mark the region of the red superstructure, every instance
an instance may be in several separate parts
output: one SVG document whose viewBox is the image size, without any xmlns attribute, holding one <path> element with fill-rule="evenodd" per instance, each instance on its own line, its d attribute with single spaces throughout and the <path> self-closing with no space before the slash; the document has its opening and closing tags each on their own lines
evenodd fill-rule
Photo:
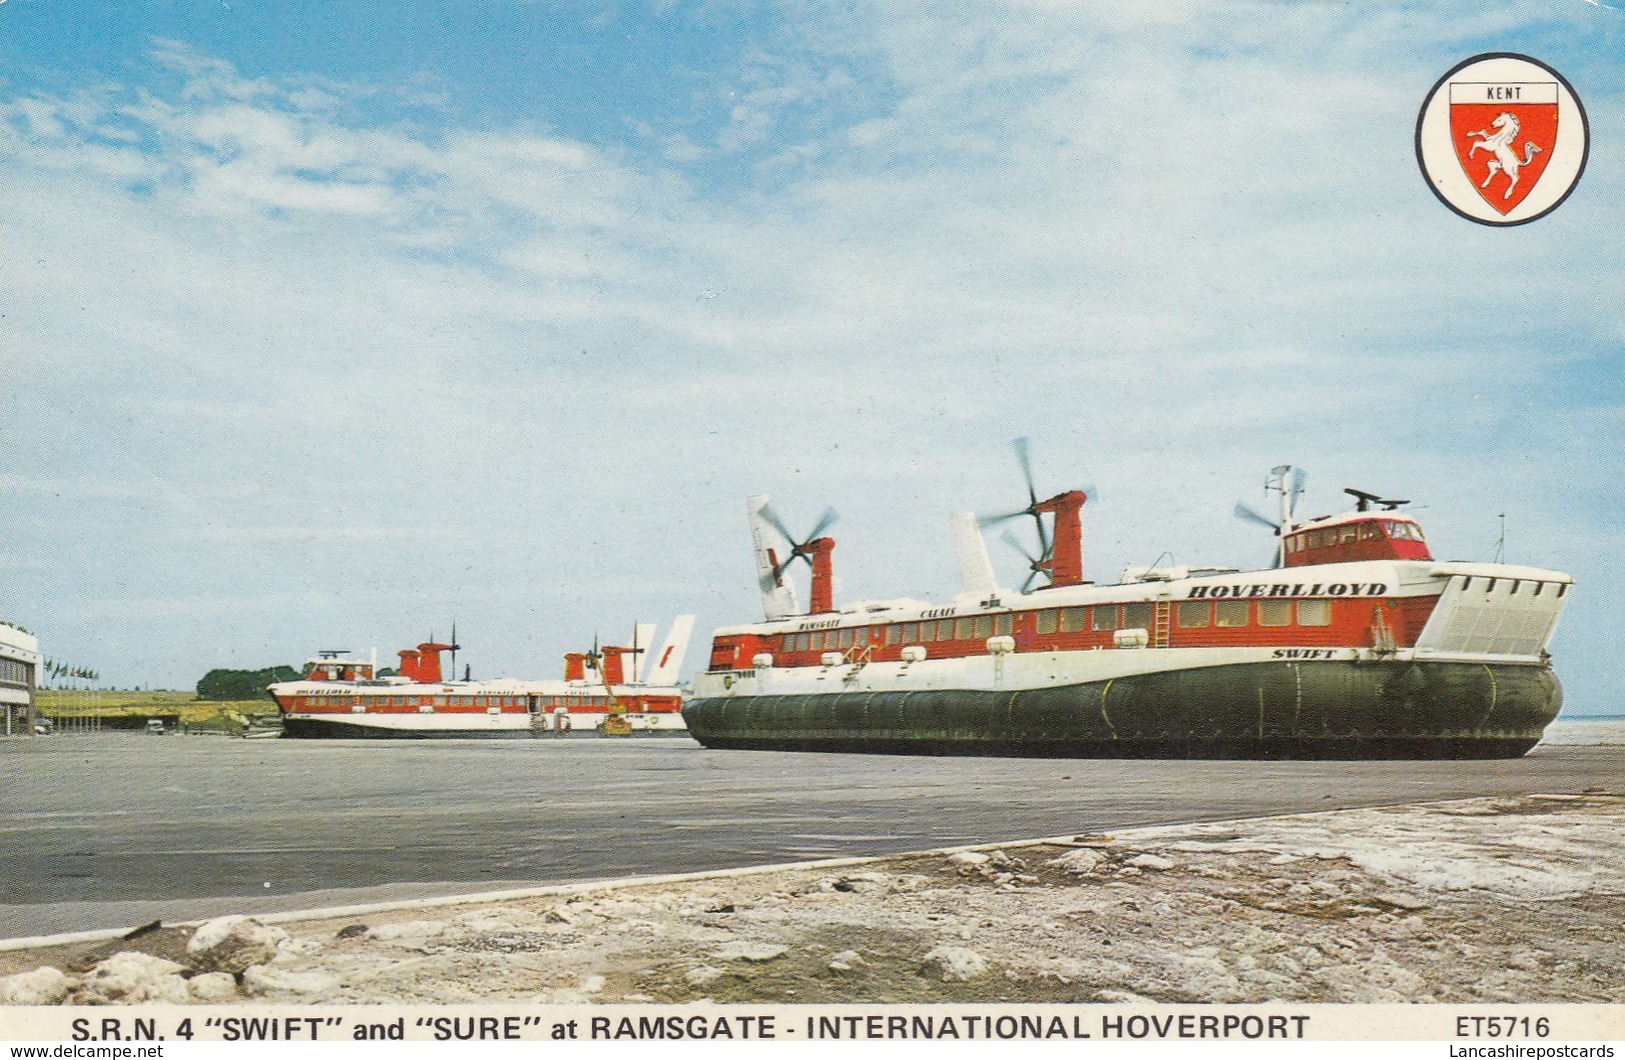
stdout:
<svg viewBox="0 0 1625 1060">
<path fill-rule="evenodd" d="M 1053 517 L 1053 539 L 1048 559 L 1039 559 L 1039 569 L 1048 572 L 1050 587 L 1061 587 L 1083 584 L 1082 539 L 1081 512 L 1088 496 L 1083 491 L 1073 490 L 1034 505 L 1033 512 L 1039 515 L 1047 514 Z"/>
<path fill-rule="evenodd" d="M 449 652 L 455 650 L 455 645 L 432 642 L 419 643 L 416 649 L 402 649 L 397 653 L 400 661 L 399 668 L 400 675 L 414 682 L 432 684 L 442 682 L 442 677 L 440 656 L 442 652 Z"/>
</svg>

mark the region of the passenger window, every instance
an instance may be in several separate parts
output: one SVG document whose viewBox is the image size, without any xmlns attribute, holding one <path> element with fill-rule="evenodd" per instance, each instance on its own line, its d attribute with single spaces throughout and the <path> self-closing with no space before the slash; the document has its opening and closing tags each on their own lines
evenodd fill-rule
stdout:
<svg viewBox="0 0 1625 1060">
<path fill-rule="evenodd" d="M 1331 623 L 1331 600 L 1302 600 L 1297 602 L 1297 621 L 1300 626 L 1325 626 Z"/>
<path fill-rule="evenodd" d="M 972 618 L 968 617 L 961 617 L 955 621 L 954 632 L 954 638 L 957 640 L 968 640 L 973 636 L 974 624 Z"/>
<path fill-rule="evenodd" d="M 1098 605 L 1092 608 L 1092 626 L 1095 631 L 1112 631 L 1118 629 L 1118 610 L 1116 605 Z"/>
<path fill-rule="evenodd" d="M 837 647 L 842 649 L 851 647 L 853 642 L 853 631 L 849 628 L 844 628 L 839 631 L 837 643 Z"/>
<path fill-rule="evenodd" d="M 1013 634 L 1013 613 L 1006 612 L 994 616 L 994 623 L 995 635 L 1007 636 Z"/>
<path fill-rule="evenodd" d="M 1060 628 L 1062 632 L 1076 632 L 1086 629 L 1087 621 L 1087 607 L 1070 607 L 1060 610 Z"/>
<path fill-rule="evenodd" d="M 1223 628 L 1245 627 L 1248 623 L 1249 611 L 1249 605 L 1247 601 L 1241 600 L 1224 600 L 1216 602 L 1215 606 L 1216 616 L 1216 625 Z"/>
<path fill-rule="evenodd" d="M 993 635 L 993 615 L 980 615 L 975 617 L 974 622 L 973 636 L 977 639 L 985 639 Z"/>
<path fill-rule="evenodd" d="M 1203 628 L 1209 625 L 1211 613 L 1211 605 L 1205 601 L 1188 601 L 1177 604 L 1177 620 L 1180 628 Z"/>
<path fill-rule="evenodd" d="M 886 633 L 885 642 L 889 645 L 896 645 L 901 643 L 902 632 L 902 628 L 900 624 L 890 624 L 885 627 Z"/>
<path fill-rule="evenodd" d="M 1151 624 L 1152 608 L 1151 603 L 1135 603 L 1123 605 L 1124 628 L 1149 628 Z"/>
<path fill-rule="evenodd" d="M 919 627 L 920 633 L 920 642 L 925 643 L 930 643 L 936 641 L 936 624 L 933 622 L 922 622 Z"/>
<path fill-rule="evenodd" d="M 1279 627 L 1291 624 L 1292 618 L 1292 602 L 1288 600 L 1264 600 L 1258 602 L 1259 625 L 1270 627 Z"/>
<path fill-rule="evenodd" d="M 1056 609 L 1047 609 L 1037 612 L 1036 629 L 1037 633 L 1041 635 L 1053 634 L 1057 629 L 1058 619 Z"/>
</svg>

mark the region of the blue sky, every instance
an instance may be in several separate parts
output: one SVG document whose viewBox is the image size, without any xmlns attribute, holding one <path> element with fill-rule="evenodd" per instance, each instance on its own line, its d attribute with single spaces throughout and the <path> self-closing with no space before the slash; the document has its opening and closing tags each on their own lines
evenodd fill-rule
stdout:
<svg viewBox="0 0 1625 1060">
<path fill-rule="evenodd" d="M 318 647 L 405 647 L 454 620 L 477 675 L 548 676 L 565 650 L 683 610 L 707 626 L 758 616 L 742 499 L 766 491 L 792 524 L 836 505 L 838 598 L 944 595 L 954 587 L 947 515 L 1009 508 L 1024 495 L 1008 442 L 1031 436 L 1042 490 L 1098 483 L 1103 501 L 1085 514 L 1085 563 L 1096 580 L 1170 552 L 1179 563 L 1252 566 L 1273 543 L 1229 514 L 1278 462 L 1309 468 L 1308 512 L 1340 510 L 1345 485 L 1413 498 L 1440 557 L 1490 559 L 1505 513 L 1508 560 L 1569 570 L 1580 582 L 1554 647 L 1573 711 L 1619 710 L 1622 380 L 1621 11 L 1596 4 L 1350 7 L 1320 4 L 652 5 L 180 2 L 125 5 L 9 0 L 0 4 L 0 347 L 11 384 L 0 401 L 0 612 L 40 634 L 46 653 L 98 669 L 112 683 L 189 687 L 210 667 L 295 663 Z M 1539 222 L 1507 230 L 1470 224 L 1439 205 L 1418 175 L 1411 139 L 1425 93 L 1457 61 L 1485 51 L 1522 51 L 1561 70 L 1586 104 L 1593 144 L 1587 171 L 1569 202 Z M 993 542 L 1007 582 L 1020 583 L 1022 561 Z"/>
</svg>

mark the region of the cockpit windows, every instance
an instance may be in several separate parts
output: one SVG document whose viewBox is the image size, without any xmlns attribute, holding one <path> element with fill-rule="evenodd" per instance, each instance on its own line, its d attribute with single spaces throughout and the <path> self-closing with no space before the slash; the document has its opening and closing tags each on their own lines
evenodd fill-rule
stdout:
<svg viewBox="0 0 1625 1060">
<path fill-rule="evenodd" d="M 1302 551 L 1342 544 L 1380 540 L 1385 535 L 1392 540 L 1424 541 L 1421 529 L 1417 524 L 1395 520 L 1369 521 L 1304 531 L 1290 535 L 1287 539 L 1287 552 L 1294 555 Z"/>
</svg>

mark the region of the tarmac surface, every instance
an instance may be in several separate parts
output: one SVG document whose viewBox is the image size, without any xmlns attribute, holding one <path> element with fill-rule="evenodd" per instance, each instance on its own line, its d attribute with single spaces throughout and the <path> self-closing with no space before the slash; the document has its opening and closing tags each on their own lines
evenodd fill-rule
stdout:
<svg viewBox="0 0 1625 1060">
<path fill-rule="evenodd" d="M 0 939 L 273 911 L 915 850 L 1125 828 L 1531 792 L 1564 793 L 1619 786 L 1625 768 L 1620 746 L 1542 746 L 1523 759 L 1461 762 L 1228 762 L 934 758 L 703 750 L 687 738 L 484 741 L 304 741 L 109 733 L 0 742 L 0 772 L 8 780 L 0 817 Z"/>
<path fill-rule="evenodd" d="M 67 1020 L 45 1033 L 22 1031 L 44 1006 L 207 1004 L 195 1024 L 207 1041 L 224 1005 L 299 1005 L 305 1017 L 356 1020 L 353 1005 L 549 1005 L 561 1020 L 720 1015 L 719 1004 L 1000 1003 L 1141 1005 L 1224 1003 L 1289 1005 L 1324 1034 L 1326 1011 L 1304 1012 L 1304 1003 L 1377 1004 L 1335 1036 L 1368 1037 L 1404 1003 L 1561 1007 L 1539 1012 L 1556 1040 L 1618 1040 L 1625 1031 L 1625 943 L 1617 929 L 1625 910 L 1625 794 L 1492 797 L 1139 829 L 983 847 L 595 884 L 562 885 L 476 898 L 254 918 L 230 915 L 199 926 L 159 926 L 133 936 L 0 950 L 0 1037 L 67 1038 Z M 434 1037 L 420 1018 L 402 1032 L 409 1041 Z"/>
</svg>

